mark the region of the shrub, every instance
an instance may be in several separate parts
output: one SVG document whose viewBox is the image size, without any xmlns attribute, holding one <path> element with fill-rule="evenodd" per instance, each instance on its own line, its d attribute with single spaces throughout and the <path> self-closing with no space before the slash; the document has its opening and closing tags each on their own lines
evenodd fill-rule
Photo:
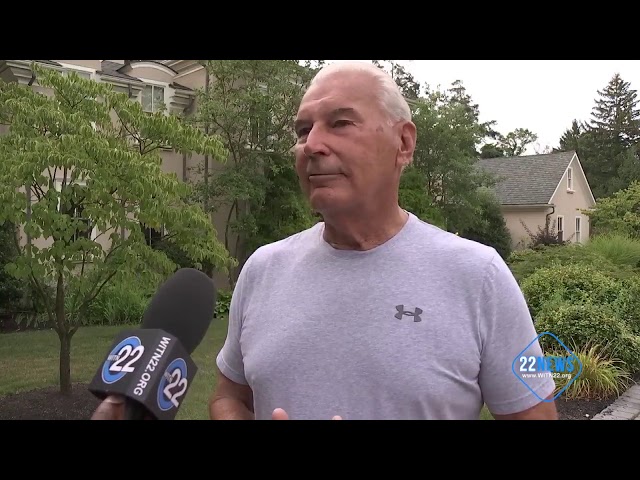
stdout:
<svg viewBox="0 0 640 480">
<path fill-rule="evenodd" d="M 217 295 L 216 303 L 215 308 L 215 317 L 218 318 L 222 316 L 228 315 L 232 294 L 232 292 L 224 290 L 220 290 Z"/>
<path fill-rule="evenodd" d="M 569 301 L 574 304 L 593 303 L 604 305 L 612 303 L 618 296 L 620 292 L 620 287 L 618 281 L 606 275 L 593 266 L 584 264 L 568 264 L 564 265 L 557 263 L 537 270 L 521 282 L 521 288 L 529 306 L 532 316 L 535 318 L 544 306 L 551 301 Z"/>
<path fill-rule="evenodd" d="M 616 313 L 629 327 L 632 332 L 636 335 L 640 335 L 640 275 L 633 278 L 624 279 L 619 282 L 619 292 L 617 298 L 612 302 L 611 307 Z"/>
<path fill-rule="evenodd" d="M 459 235 L 465 238 L 493 247 L 503 259 L 507 259 L 511 252 L 511 236 L 506 224 L 501 208 L 500 204 L 495 194 L 492 190 L 485 188 L 480 188 L 478 191 L 478 204 L 476 207 L 477 213 L 472 224 L 459 230 Z"/>
<path fill-rule="evenodd" d="M 565 399 L 604 399 L 614 396 L 618 396 L 628 385 L 631 380 L 631 376 L 627 371 L 624 364 L 620 361 L 609 358 L 606 352 L 609 348 L 602 348 L 596 344 L 592 343 L 572 350 L 574 354 L 582 364 L 582 371 L 562 394 Z M 556 378 L 556 384 L 558 391 L 565 387 L 570 379 L 562 378 Z M 559 356 L 565 353 L 559 351 Z"/>
<path fill-rule="evenodd" d="M 514 251 L 507 260 L 508 264 L 516 279 L 521 282 L 538 269 L 556 265 L 588 264 L 609 277 L 622 279 L 636 277 L 639 272 L 628 265 L 619 265 L 604 256 L 596 249 L 590 249 L 580 244 L 568 244 L 563 246 L 539 246 L 535 248 Z"/>
<path fill-rule="evenodd" d="M 635 268 L 640 267 L 640 240 L 632 238 L 628 235 L 617 233 L 608 233 L 593 237 L 585 246 L 585 250 L 595 253 L 607 259 L 614 264 L 619 265 L 627 265 Z"/>
<path fill-rule="evenodd" d="M 145 310 L 154 292 L 155 285 L 139 281 L 133 276 L 124 275 L 115 278 L 101 290 L 90 306 L 85 323 L 92 325 L 135 325 L 140 324 Z"/>
<path fill-rule="evenodd" d="M 572 345 L 577 349 L 582 349 L 594 344 L 604 346 L 602 352 L 610 359 L 622 361 L 626 364 L 630 372 L 637 372 L 640 368 L 640 338 L 632 334 L 628 326 L 606 305 L 590 303 L 575 304 L 568 301 L 551 301 L 539 310 L 535 323 L 537 332 L 541 333 L 547 331 L 553 333 L 566 345 Z M 544 350 L 555 350 L 558 342 L 550 336 L 544 334 L 539 340 Z"/>
<path fill-rule="evenodd" d="M 15 226 L 8 222 L 0 224 L 0 311 L 5 310 L 14 310 L 22 295 L 22 291 L 21 284 L 18 279 L 9 274 L 5 269 L 6 265 L 14 260 L 18 256 L 18 251 L 15 245 Z"/>
</svg>

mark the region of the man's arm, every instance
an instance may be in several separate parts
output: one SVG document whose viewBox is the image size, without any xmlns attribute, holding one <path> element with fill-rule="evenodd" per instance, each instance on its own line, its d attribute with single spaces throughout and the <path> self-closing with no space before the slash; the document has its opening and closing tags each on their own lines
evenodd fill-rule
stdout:
<svg viewBox="0 0 640 480">
<path fill-rule="evenodd" d="M 558 420 L 558 412 L 552 395 L 547 396 L 547 401 L 538 403 L 537 405 L 523 411 L 515 413 L 502 415 L 491 413 L 495 420 Z"/>
<path fill-rule="evenodd" d="M 251 420 L 255 419 L 253 409 L 253 393 L 249 386 L 236 383 L 228 378 L 217 368 L 217 385 L 209 403 L 209 412 L 211 420 Z"/>
<path fill-rule="evenodd" d="M 553 378 L 540 372 L 520 371 L 521 359 L 544 356 L 537 336 L 537 332 L 530 314 L 526 300 L 517 282 L 504 261 L 496 253 L 487 267 L 486 274 L 478 304 L 479 329 L 481 337 L 481 362 L 479 376 L 479 382 L 484 402 L 495 419 L 558 419 L 555 403 L 551 401 L 542 401 L 541 398 L 553 399 L 556 386 Z"/>
</svg>

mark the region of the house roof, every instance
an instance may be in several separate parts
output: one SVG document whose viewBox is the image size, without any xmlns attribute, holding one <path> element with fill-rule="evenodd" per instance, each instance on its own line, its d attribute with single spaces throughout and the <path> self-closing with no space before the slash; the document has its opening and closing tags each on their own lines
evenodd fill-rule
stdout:
<svg viewBox="0 0 640 480">
<path fill-rule="evenodd" d="M 498 177 L 498 181 L 494 188 L 502 205 L 525 205 L 548 204 L 576 151 L 570 151 L 547 154 L 509 157 L 501 157 L 478 160 L 477 165 L 485 171 Z"/>
<path fill-rule="evenodd" d="M 101 63 L 101 73 L 114 77 L 125 79 L 130 81 L 134 81 L 139 82 L 139 79 L 126 74 L 121 73 L 117 70 L 124 67 L 124 65 L 119 63 L 103 60 Z"/>
</svg>

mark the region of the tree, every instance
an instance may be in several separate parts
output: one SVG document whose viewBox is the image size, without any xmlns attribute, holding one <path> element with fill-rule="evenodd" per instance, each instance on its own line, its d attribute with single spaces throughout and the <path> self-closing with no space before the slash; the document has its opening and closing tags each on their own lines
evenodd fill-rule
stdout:
<svg viewBox="0 0 640 480">
<path fill-rule="evenodd" d="M 317 67 L 309 62 L 305 64 L 295 60 L 249 60 L 245 61 L 207 60 L 203 62 L 210 82 L 207 88 L 198 92 L 198 113 L 192 120 L 219 136 L 229 154 L 229 161 L 219 170 L 212 172 L 197 184 L 199 194 L 211 214 L 226 210 L 228 220 L 224 235 L 224 246 L 238 262 L 239 268 L 255 248 L 263 244 L 279 240 L 316 222 L 300 190 L 290 150 L 294 143 L 293 122 L 302 96 Z M 229 283 L 233 289 L 239 269 L 229 271 Z"/>
<path fill-rule="evenodd" d="M 221 160 L 225 151 L 218 140 L 182 123 L 178 117 L 143 112 L 141 105 L 116 92 L 107 84 L 85 80 L 74 74 L 65 76 L 32 64 L 40 88 L 50 89 L 51 95 L 40 93 L 31 88 L 13 83 L 0 83 L 0 123 L 10 126 L 8 132 L 0 138 L 0 223 L 9 221 L 20 227 L 33 241 L 18 245 L 21 255 L 7 267 L 11 274 L 30 284 L 44 308 L 46 319 L 60 339 L 60 389 L 63 394 L 71 392 L 70 349 L 72 336 L 86 320 L 86 312 L 92 301 L 117 272 L 125 270 L 165 276 L 175 267 L 163 253 L 146 245 L 142 227 L 164 228 L 188 256 L 198 262 L 211 262 L 223 271 L 233 264 L 224 248 L 216 239 L 216 231 L 200 206 L 189 203 L 190 187 L 171 174 L 162 173 L 159 149 L 169 147 L 184 153 L 205 153 Z"/>
<path fill-rule="evenodd" d="M 407 100 L 413 100 L 419 98 L 421 94 L 421 89 L 420 84 L 410 72 L 405 67 L 393 60 L 373 60 L 372 63 L 379 68 L 388 73 L 394 80 Z M 389 65 L 389 67 L 385 69 L 385 63 Z"/>
<path fill-rule="evenodd" d="M 484 187 L 479 187 L 478 192 L 478 204 L 476 208 L 476 214 L 472 223 L 457 233 L 462 237 L 493 247 L 500 255 L 506 261 L 512 251 L 511 242 L 511 235 L 507 227 L 500 203 L 495 193 L 492 189 Z"/>
<path fill-rule="evenodd" d="M 592 114 L 591 127 L 604 132 L 609 132 L 612 138 L 616 139 L 619 145 L 623 148 L 636 145 L 640 137 L 640 111 L 638 104 L 637 91 L 631 88 L 629 83 L 622 79 L 619 73 L 616 73 L 603 90 L 597 90 L 600 98 L 596 99 Z"/>
<path fill-rule="evenodd" d="M 633 180 L 638 179 L 637 166 L 637 157 L 639 152 L 640 130 L 640 109 L 638 105 L 637 91 L 631 88 L 629 82 L 624 81 L 617 72 L 604 88 L 597 91 L 599 96 L 595 101 L 590 122 L 580 122 L 574 119 L 570 128 L 563 133 L 559 141 L 561 151 L 575 150 L 580 158 L 586 176 L 596 198 L 607 197 L 622 188 L 626 188 Z"/>
<path fill-rule="evenodd" d="M 589 216 L 591 225 L 592 233 L 596 234 L 613 233 L 618 233 L 640 239 L 640 181 L 634 181 L 627 188 L 618 191 L 606 198 L 601 198 L 593 209 L 583 211 L 584 214 Z"/>
<path fill-rule="evenodd" d="M 499 138 L 499 148 L 504 151 L 505 156 L 519 156 L 523 154 L 527 146 L 537 140 L 538 136 L 527 128 L 517 128 L 516 129 Z"/>
</svg>

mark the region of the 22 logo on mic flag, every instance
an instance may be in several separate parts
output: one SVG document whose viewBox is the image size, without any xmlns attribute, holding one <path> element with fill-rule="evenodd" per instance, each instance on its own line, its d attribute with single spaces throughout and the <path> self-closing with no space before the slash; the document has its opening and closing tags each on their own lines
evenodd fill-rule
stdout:
<svg viewBox="0 0 640 480">
<path fill-rule="evenodd" d="M 108 355 L 106 360 L 103 365 L 102 372 L 102 380 L 108 384 L 112 384 L 122 379 L 128 373 L 134 373 L 135 365 L 144 353 L 144 348 L 139 337 L 135 336 L 129 336 L 115 346 Z"/>
</svg>

